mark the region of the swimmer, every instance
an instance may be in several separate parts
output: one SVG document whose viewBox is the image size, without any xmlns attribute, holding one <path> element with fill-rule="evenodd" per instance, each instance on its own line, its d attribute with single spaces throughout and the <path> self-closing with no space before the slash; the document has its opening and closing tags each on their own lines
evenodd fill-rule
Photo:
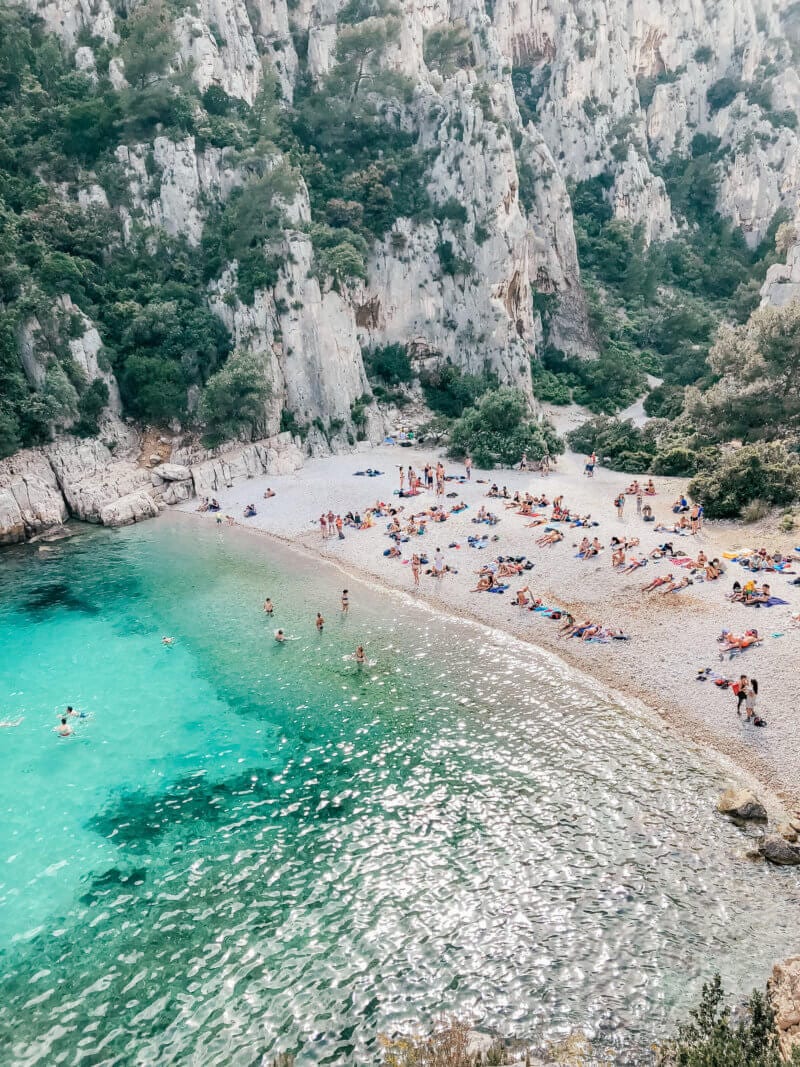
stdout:
<svg viewBox="0 0 800 1067">
<path fill-rule="evenodd" d="M 346 589 L 342 591 L 341 604 L 341 610 L 343 614 L 347 614 L 349 609 L 349 597 L 348 590 Z"/>
<path fill-rule="evenodd" d="M 0 728 L 12 728 L 17 727 L 24 721 L 24 717 L 21 716 L 14 721 L 0 721 Z"/>
<path fill-rule="evenodd" d="M 286 637 L 282 628 L 275 631 L 274 637 L 275 641 L 279 643 L 283 643 L 286 641 Z"/>
<path fill-rule="evenodd" d="M 366 659 L 364 649 L 362 645 L 359 645 L 356 650 L 354 654 L 354 658 L 358 666 L 362 666 L 366 663 Z"/>
<path fill-rule="evenodd" d="M 86 714 L 83 712 L 79 712 L 75 710 L 72 706 L 67 706 L 65 714 L 67 718 L 71 717 L 86 718 Z"/>
<path fill-rule="evenodd" d="M 270 597 L 267 597 L 265 601 L 263 606 L 263 610 L 267 615 L 271 617 L 274 611 L 274 607 Z"/>
<path fill-rule="evenodd" d="M 73 730 L 69 725 L 66 717 L 62 717 L 59 726 L 54 727 L 54 731 L 61 737 L 68 737 L 73 734 Z"/>
<path fill-rule="evenodd" d="M 162 636 L 162 644 L 165 646 L 173 646 L 175 638 L 167 636 Z"/>
<path fill-rule="evenodd" d="M 319 611 L 316 616 L 315 624 L 318 632 L 322 632 L 324 625 L 324 619 Z"/>
</svg>

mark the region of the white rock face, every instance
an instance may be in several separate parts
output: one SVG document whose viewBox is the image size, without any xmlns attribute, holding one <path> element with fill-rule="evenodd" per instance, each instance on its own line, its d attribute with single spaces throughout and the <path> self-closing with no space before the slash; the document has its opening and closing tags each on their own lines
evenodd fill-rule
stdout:
<svg viewBox="0 0 800 1067">
<path fill-rule="evenodd" d="M 117 44 L 119 40 L 114 28 L 114 11 L 108 0 L 42 0 L 25 0 L 25 6 L 43 20 L 47 29 L 61 37 L 72 48 L 81 30 L 88 30 L 91 35 L 99 37 L 111 44 Z"/>
<path fill-rule="evenodd" d="M 162 228 L 172 236 L 185 236 L 191 245 L 198 245 L 202 232 L 206 204 L 226 199 L 233 188 L 242 183 L 242 173 L 230 162 L 231 151 L 209 147 L 198 153 L 193 135 L 175 143 L 165 137 L 156 137 L 152 145 L 120 146 L 116 151 L 116 157 L 125 169 L 131 189 L 134 209 L 143 215 L 151 226 Z"/>
<path fill-rule="evenodd" d="M 273 251 L 283 258 L 279 281 L 243 306 L 235 295 L 235 263 L 209 289 L 209 303 L 230 329 L 236 348 L 261 355 L 271 390 L 261 433 L 276 434 L 284 409 L 306 425 L 321 423 L 306 439 L 309 449 L 350 447 L 355 435 L 350 409 L 368 391 L 362 348 L 400 341 L 420 360 L 448 358 L 470 372 L 492 368 L 501 380 L 532 393 L 529 367 L 542 335 L 533 293 L 555 294 L 549 341 L 564 351 L 589 357 L 596 351 L 581 285 L 567 183 L 612 172 L 609 201 L 617 218 L 641 227 L 647 242 L 670 238 L 677 227 L 664 183 L 653 171 L 674 152 L 689 153 L 694 135 L 714 136 L 720 143 L 719 209 L 741 227 L 753 247 L 763 238 L 776 211 L 800 203 L 800 140 L 790 115 L 800 116 L 800 77 L 789 46 L 800 39 L 786 0 L 491 0 L 407 0 L 398 10 L 399 32 L 382 59 L 383 67 L 412 81 L 411 101 L 399 109 L 399 123 L 417 137 L 417 149 L 431 154 L 425 181 L 434 220 L 401 219 L 371 250 L 366 282 L 337 290 L 321 279 L 305 228 L 311 214 L 305 187 L 286 210 L 292 227 Z M 263 65 L 271 67 L 284 100 L 292 100 L 300 77 L 318 86 L 337 61 L 341 0 L 200 0 L 175 18 L 176 66 L 189 73 L 201 91 L 214 85 L 251 104 L 263 85 Z M 161 135 L 151 143 L 117 148 L 130 186 L 133 210 L 120 209 L 129 234 L 136 224 L 161 229 L 199 248 L 208 211 L 248 179 L 235 150 L 199 146 L 191 135 L 175 142 Z M 21 0 L 72 46 L 83 29 L 114 43 L 114 14 L 108 0 Z M 457 21 L 470 31 L 474 65 L 451 72 L 425 54 L 425 36 L 433 27 Z M 800 250 L 795 243 L 784 265 L 771 268 L 762 295 L 765 302 L 784 304 L 800 295 Z M 74 357 L 90 377 L 103 376 L 99 336 L 88 321 L 83 337 L 69 343 Z M 21 345 L 30 381 L 42 387 L 47 364 L 32 334 Z M 727 106 L 711 111 L 706 91 L 723 77 L 741 81 L 742 89 Z M 537 99 L 519 112 L 511 68 L 535 78 Z M 89 174 L 77 194 L 80 203 L 108 203 Z M 76 54 L 76 64 L 93 77 L 95 53 L 85 46 Z M 437 217 L 436 207 L 463 205 L 467 221 Z M 115 88 L 126 86 L 122 62 L 114 56 L 108 74 Z M 384 431 L 375 407 L 366 420 L 370 440 Z M 109 380 L 110 411 L 119 411 L 118 392 Z M 771 112 L 756 101 L 756 92 L 771 92 Z"/>
<path fill-rule="evenodd" d="M 68 512 L 54 472 L 45 454 L 40 449 L 28 449 L 0 462 L 0 544 L 20 542 L 66 520 Z"/>
<path fill-rule="evenodd" d="M 77 518 L 90 522 L 102 522 L 103 509 L 121 498 L 150 488 L 150 473 L 129 459 L 115 460 L 108 448 L 96 439 L 61 438 L 44 449 L 57 479 L 70 514 Z"/>
<path fill-rule="evenodd" d="M 105 526 L 117 527 L 127 525 L 150 518 L 156 517 L 159 512 L 159 507 L 152 495 L 144 490 L 138 490 L 122 496 L 102 506 L 98 514 L 98 521 Z"/>
<path fill-rule="evenodd" d="M 191 470 L 196 495 L 200 497 L 212 495 L 223 488 L 231 486 L 236 482 L 266 474 L 289 474 L 303 466 L 303 455 L 289 433 L 282 433 L 233 451 L 193 464 Z"/>
</svg>

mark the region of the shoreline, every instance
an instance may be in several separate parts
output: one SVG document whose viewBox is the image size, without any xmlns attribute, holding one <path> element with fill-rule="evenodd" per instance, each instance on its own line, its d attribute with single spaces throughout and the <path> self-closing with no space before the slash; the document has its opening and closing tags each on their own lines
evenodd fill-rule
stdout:
<svg viewBox="0 0 800 1067">
<path fill-rule="evenodd" d="M 741 746 L 731 745 L 729 749 L 720 745 L 718 735 L 681 716 L 679 708 L 659 704 L 647 690 L 625 684 L 611 671 L 601 671 L 596 663 L 590 666 L 565 642 L 558 643 L 554 633 L 543 630 L 549 640 L 536 640 L 540 633 L 530 636 L 491 622 L 465 607 L 448 604 L 422 590 L 410 590 L 369 569 L 324 550 L 324 542 L 313 540 L 309 537 L 296 537 L 260 526 L 247 525 L 237 520 L 234 529 L 249 536 L 273 542 L 311 561 L 322 560 L 350 578 L 374 590 L 403 599 L 406 604 L 420 607 L 429 612 L 480 628 L 492 634 L 519 643 L 521 653 L 529 645 L 575 674 L 579 683 L 595 691 L 602 690 L 607 699 L 626 713 L 645 717 L 649 724 L 674 732 L 680 740 L 692 746 L 703 760 L 711 759 L 740 784 L 757 791 L 773 819 L 785 817 L 786 812 L 800 806 L 800 795 L 776 781 L 774 770 L 763 760 L 749 766 L 741 759 Z M 170 515 L 179 514 L 195 521 L 204 517 L 194 509 L 170 508 Z"/>
</svg>

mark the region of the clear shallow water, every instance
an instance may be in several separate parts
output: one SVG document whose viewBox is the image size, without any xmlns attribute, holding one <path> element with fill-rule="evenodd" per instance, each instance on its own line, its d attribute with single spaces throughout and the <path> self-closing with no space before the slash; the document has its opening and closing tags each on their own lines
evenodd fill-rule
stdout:
<svg viewBox="0 0 800 1067">
<path fill-rule="evenodd" d="M 718 968 L 735 991 L 763 981 L 773 961 L 798 947 L 786 941 L 800 916 L 798 875 L 742 862 L 743 834 L 712 813 L 723 775 L 636 714 L 618 710 L 548 657 L 506 638 L 417 609 L 262 541 L 178 517 L 139 528 L 96 533 L 50 551 L 0 554 L 0 718 L 25 714 L 23 726 L 0 734 L 0 1064 L 256 1064 L 264 1054 L 294 1049 L 299 1064 L 376 1062 L 375 1035 L 455 1009 L 505 1033 L 523 1037 L 588 1025 L 607 1037 L 662 1034 L 686 1010 L 702 980 Z M 54 736 L 55 711 L 69 703 L 90 713 L 67 742 Z M 363 640 L 374 665 L 360 672 L 346 656 Z M 351 617 L 341 619 L 337 599 L 344 583 L 351 588 Z M 277 624 L 298 638 L 280 648 L 271 639 Z M 278 606 L 274 623 L 259 610 L 267 592 Z M 312 626 L 318 607 L 329 620 L 321 637 Z M 163 633 L 177 637 L 173 649 L 160 645 Z"/>
</svg>

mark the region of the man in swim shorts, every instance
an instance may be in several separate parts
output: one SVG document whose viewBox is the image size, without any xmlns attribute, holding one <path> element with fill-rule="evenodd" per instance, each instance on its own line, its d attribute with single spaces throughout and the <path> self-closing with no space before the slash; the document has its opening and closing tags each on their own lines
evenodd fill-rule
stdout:
<svg viewBox="0 0 800 1067">
<path fill-rule="evenodd" d="M 324 625 L 324 619 L 319 611 L 316 617 L 315 624 L 318 632 L 322 633 Z"/>
<path fill-rule="evenodd" d="M 349 609 L 349 597 L 348 590 L 346 589 L 342 591 L 341 604 L 341 610 L 343 614 L 347 614 Z"/>
</svg>

